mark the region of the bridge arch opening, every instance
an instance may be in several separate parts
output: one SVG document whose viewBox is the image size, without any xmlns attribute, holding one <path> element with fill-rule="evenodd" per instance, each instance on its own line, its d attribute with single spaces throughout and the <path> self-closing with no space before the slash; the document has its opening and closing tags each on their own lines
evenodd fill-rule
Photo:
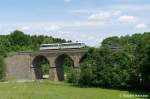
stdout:
<svg viewBox="0 0 150 99">
<path fill-rule="evenodd" d="M 48 78 L 49 74 L 48 76 L 49 72 L 50 65 L 48 59 L 44 56 L 43 55 L 39 55 L 35 57 L 32 62 L 32 67 L 35 75 L 35 79 L 44 79 Z"/>
<path fill-rule="evenodd" d="M 55 61 L 56 67 L 57 76 L 59 81 L 63 81 L 63 80 L 67 79 L 67 74 L 69 74 L 74 67 L 74 62 L 72 58 L 68 55 L 66 54 L 61 54 L 63 55 L 59 55 L 56 59 Z"/>
</svg>

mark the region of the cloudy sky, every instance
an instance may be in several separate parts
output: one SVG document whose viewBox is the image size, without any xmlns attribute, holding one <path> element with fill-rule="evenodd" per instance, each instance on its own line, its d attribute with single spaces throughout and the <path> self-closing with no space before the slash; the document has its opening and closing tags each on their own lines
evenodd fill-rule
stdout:
<svg viewBox="0 0 150 99">
<path fill-rule="evenodd" d="M 17 29 L 25 32 L 32 35 L 36 34 L 38 35 L 42 34 L 50 36 L 59 37 L 64 38 L 68 40 L 84 42 L 88 45 L 95 46 L 99 46 L 101 41 L 105 38 L 111 36 L 118 36 L 136 33 L 141 33 L 150 31 L 150 0 L 0 0 L 0 34 L 7 34 Z"/>
</svg>

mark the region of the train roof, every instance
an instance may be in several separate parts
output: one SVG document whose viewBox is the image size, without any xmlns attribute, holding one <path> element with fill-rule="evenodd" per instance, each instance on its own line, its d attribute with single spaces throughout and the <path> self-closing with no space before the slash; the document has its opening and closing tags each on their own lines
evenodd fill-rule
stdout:
<svg viewBox="0 0 150 99">
<path fill-rule="evenodd" d="M 53 45 L 66 44 L 85 44 L 83 43 L 53 43 L 51 44 L 40 44 L 43 45 Z"/>
</svg>

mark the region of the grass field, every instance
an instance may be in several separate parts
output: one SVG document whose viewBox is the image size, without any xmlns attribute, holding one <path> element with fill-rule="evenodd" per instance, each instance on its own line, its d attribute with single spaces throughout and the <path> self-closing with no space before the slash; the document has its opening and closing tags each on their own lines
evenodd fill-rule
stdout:
<svg viewBox="0 0 150 99">
<path fill-rule="evenodd" d="M 63 82 L 52 82 L 44 80 L 44 81 L 29 82 L 23 83 L 10 82 L 6 83 L 0 83 L 0 99 L 140 99 L 140 98 L 134 97 L 123 97 L 123 95 L 131 95 L 131 93 L 127 91 L 114 90 L 110 89 L 96 88 L 81 88 L 73 86 Z M 147 98 L 141 98 L 142 99 L 149 99 Z"/>
</svg>

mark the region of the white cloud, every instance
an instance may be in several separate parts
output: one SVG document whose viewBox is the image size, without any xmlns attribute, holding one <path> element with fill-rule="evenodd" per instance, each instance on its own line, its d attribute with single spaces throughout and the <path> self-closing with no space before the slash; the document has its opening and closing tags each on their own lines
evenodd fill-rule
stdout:
<svg viewBox="0 0 150 99">
<path fill-rule="evenodd" d="M 88 17 L 89 20 L 94 20 L 95 21 L 100 20 L 101 21 L 106 20 L 110 17 L 111 17 L 110 13 L 108 12 L 98 12 L 100 13 L 93 14 Z"/>
<path fill-rule="evenodd" d="M 17 29 L 24 31 L 26 31 L 30 29 L 30 27 L 26 26 L 22 26 L 24 27 L 20 27 Z"/>
<path fill-rule="evenodd" d="M 119 10 L 115 11 L 112 13 L 112 14 L 116 16 L 120 15 L 122 12 Z"/>
<path fill-rule="evenodd" d="M 131 16 L 123 15 L 124 16 L 120 16 L 118 19 L 119 22 L 126 23 L 133 23 L 137 21 L 137 18 L 135 16 Z"/>
<path fill-rule="evenodd" d="M 92 21 L 105 23 L 115 21 L 113 20 L 117 20 L 116 19 L 121 13 L 121 11 L 119 10 L 115 10 L 111 11 L 103 11 L 95 12 L 95 13 L 90 15 L 88 18 L 88 20 Z"/>
<path fill-rule="evenodd" d="M 50 25 L 49 27 L 49 25 L 45 27 L 45 30 L 50 31 L 58 31 L 62 29 L 62 26 L 58 25 Z"/>
<path fill-rule="evenodd" d="M 136 25 L 136 28 L 145 28 L 145 24 L 141 23 L 141 24 Z"/>
<path fill-rule="evenodd" d="M 72 1 L 73 0 L 64 0 L 64 2 L 68 3 Z"/>
</svg>

